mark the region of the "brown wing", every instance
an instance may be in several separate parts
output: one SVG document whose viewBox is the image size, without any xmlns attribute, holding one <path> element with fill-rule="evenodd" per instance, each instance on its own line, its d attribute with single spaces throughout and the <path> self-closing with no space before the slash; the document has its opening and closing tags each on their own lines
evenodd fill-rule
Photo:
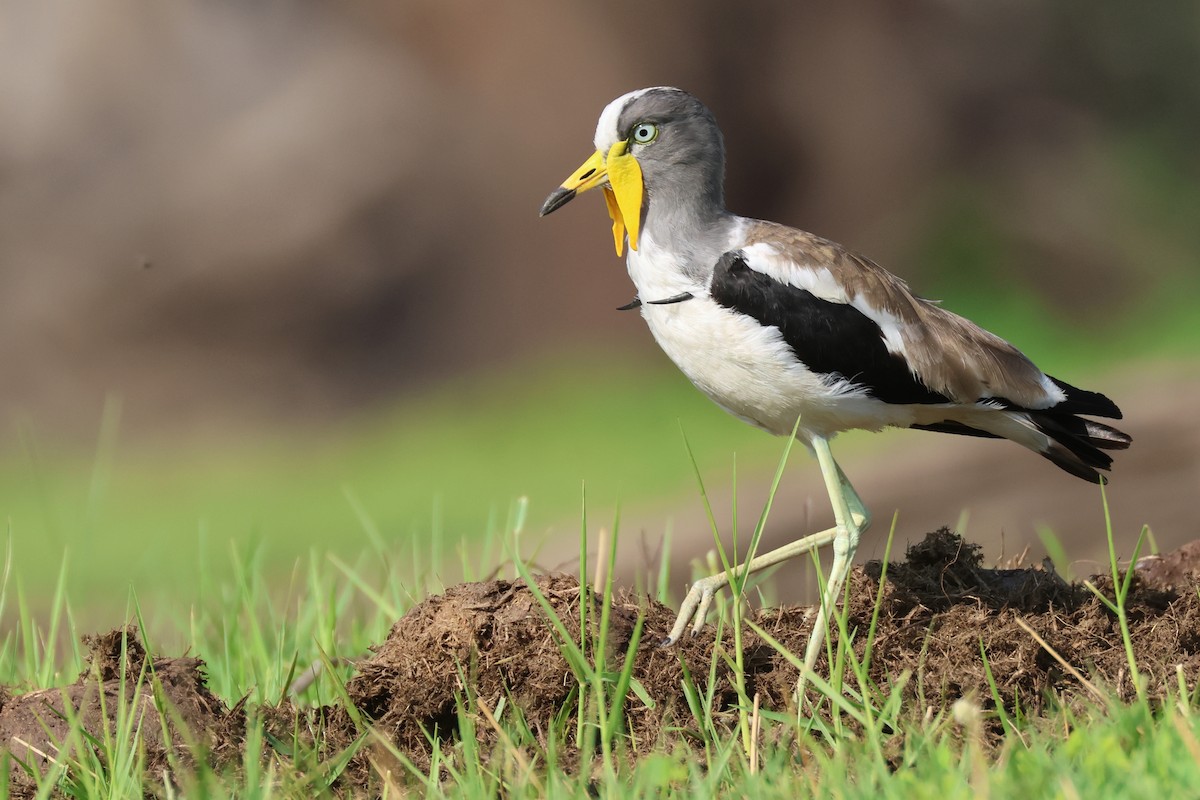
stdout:
<svg viewBox="0 0 1200 800">
<path fill-rule="evenodd" d="M 906 361 L 913 374 L 928 388 L 963 404 L 986 398 L 998 398 L 1027 409 L 1047 408 L 1062 400 L 1063 395 L 1035 364 L 1011 344 L 964 318 L 912 294 L 905 282 L 870 260 L 850 252 L 839 245 L 806 232 L 773 223 L 756 221 L 748 231 L 747 244 L 764 243 L 773 247 L 798 270 L 827 270 L 836 284 L 846 293 L 841 302 L 851 302 L 875 321 L 885 336 L 892 327 L 901 345 L 893 350 Z M 797 275 L 797 286 L 805 282 Z"/>
</svg>

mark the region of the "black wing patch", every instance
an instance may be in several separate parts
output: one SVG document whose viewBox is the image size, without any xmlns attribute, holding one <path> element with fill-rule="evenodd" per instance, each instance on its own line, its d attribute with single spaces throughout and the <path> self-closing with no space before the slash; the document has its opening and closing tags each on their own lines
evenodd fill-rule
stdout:
<svg viewBox="0 0 1200 800">
<path fill-rule="evenodd" d="M 880 328 L 874 321 L 852 306 L 818 298 L 808 291 L 776 280 L 749 267 L 740 251 L 732 251 L 723 255 L 716 265 L 711 286 L 711 296 L 720 305 L 753 318 L 764 325 L 778 328 L 787 344 L 805 366 L 832 381 L 843 378 L 865 388 L 871 396 L 891 404 L 931 404 L 952 402 L 949 398 L 925 386 L 913 374 L 903 358 L 888 351 Z"/>
</svg>

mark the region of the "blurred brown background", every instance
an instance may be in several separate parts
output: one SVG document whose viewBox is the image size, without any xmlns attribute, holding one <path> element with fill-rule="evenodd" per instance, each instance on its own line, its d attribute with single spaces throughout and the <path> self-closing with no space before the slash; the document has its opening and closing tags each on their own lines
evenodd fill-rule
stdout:
<svg viewBox="0 0 1200 800">
<path fill-rule="evenodd" d="M 737 211 L 798 224 L 866 252 L 932 294 L 960 279 L 923 257 L 937 236 L 984 224 L 1004 252 L 1002 281 L 1036 290 L 1066 316 L 1093 325 L 1196 264 L 1194 254 L 1137 215 L 1138 159 L 1114 160 L 1113 152 L 1152 140 L 1156 169 L 1193 183 L 1200 172 L 1200 25 L 1195 4 L 1040 3 L 732 4 L 387 2 L 287 3 L 44 0 L 4 3 L 0 32 L 0 389 L 4 412 L 30 416 L 50 429 L 92 435 L 107 392 L 125 398 L 125 431 L 321 419 L 378 402 L 433 378 L 533 352 L 569 351 L 576 342 L 612 342 L 649 357 L 645 332 L 610 310 L 630 293 L 599 209 L 577 210 L 538 224 L 537 204 L 589 151 L 594 120 L 608 99 L 642 85 L 677 84 L 699 94 L 718 113 L 730 148 L 729 203 Z M 1196 209 L 1166 204 L 1180 219 L 1158 222 L 1192 228 Z"/>
<path fill-rule="evenodd" d="M 1085 342 L 1157 311 L 1189 314 L 1200 283 L 1200 7 L 1195 3 L 1060 2 L 720 3 L 501 4 L 366 0 L 342 3 L 158 0 L 0 1 L 0 409 L 51 439 L 93 441 L 107 396 L 123 398 L 122 436 L 192 438 L 321 424 L 381 406 L 449 376 L 599 348 L 668 368 L 641 324 L 611 310 L 632 295 L 598 201 L 539 221 L 539 202 L 590 153 L 595 119 L 608 100 L 635 87 L 676 84 L 701 96 L 722 123 L 729 153 L 728 205 L 740 213 L 792 223 L 842 242 L 900 273 L 925 295 L 956 297 L 960 312 L 987 311 L 994 298 L 1030 298 L 1028 317 L 1047 317 Z M 1120 385 L 1094 386 L 1156 413 L 1129 424 L 1136 438 L 1151 427 L 1170 456 L 1138 439 L 1142 494 L 1124 505 L 1134 527 L 1159 512 L 1176 539 L 1198 534 L 1189 502 L 1200 481 L 1197 432 L 1172 423 L 1195 415 L 1196 372 L 1169 366 L 1147 376 L 1131 368 Z M 954 440 L 967 462 L 934 460 L 948 477 L 972 474 L 992 505 L 1041 509 L 1031 497 L 995 492 L 996 485 L 1038 487 L 1049 479 L 1018 458 L 999 476 L 970 443 Z M 859 482 L 884 527 L 910 467 Z M 1091 486 L 1042 498 L 1048 513 L 1083 502 L 1099 513 Z M 934 523 L 972 505 L 968 487 L 951 487 L 962 504 L 929 495 Z M 797 521 L 812 493 L 794 493 Z M 981 536 L 1004 525 L 983 514 Z"/>
</svg>

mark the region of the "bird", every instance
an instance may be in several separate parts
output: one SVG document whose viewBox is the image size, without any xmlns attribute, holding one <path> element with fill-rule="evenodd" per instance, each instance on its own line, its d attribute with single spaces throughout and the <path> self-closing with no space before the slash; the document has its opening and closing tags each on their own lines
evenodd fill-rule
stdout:
<svg viewBox="0 0 1200 800">
<path fill-rule="evenodd" d="M 1108 451 L 1129 448 L 1130 435 L 1088 417 L 1122 419 L 1122 412 L 1110 398 L 1049 376 L 1011 343 L 910 290 L 906 282 L 869 259 L 825 238 L 782 224 L 740 216 L 726 209 L 724 199 L 725 143 L 713 113 L 695 96 L 678 88 L 661 86 L 635 90 L 615 99 L 602 110 L 594 135 L 595 152 L 544 200 L 539 216 L 547 216 L 584 192 L 600 187 L 610 219 L 618 258 L 628 243 L 627 269 L 637 297 L 620 310 L 639 309 L 656 342 L 693 384 L 725 411 L 772 434 L 796 437 L 816 458 L 834 514 L 834 527 L 804 537 L 691 585 L 664 646 L 674 645 L 690 626 L 692 635 L 700 633 L 715 593 L 737 578 L 831 545 L 834 559 L 807 646 L 797 692 L 800 697 L 821 651 L 826 627 L 872 515 L 831 453 L 830 440 L 841 431 L 895 427 L 1009 440 L 1037 453 L 1072 475 L 1099 484 L 1113 463 Z"/>
</svg>

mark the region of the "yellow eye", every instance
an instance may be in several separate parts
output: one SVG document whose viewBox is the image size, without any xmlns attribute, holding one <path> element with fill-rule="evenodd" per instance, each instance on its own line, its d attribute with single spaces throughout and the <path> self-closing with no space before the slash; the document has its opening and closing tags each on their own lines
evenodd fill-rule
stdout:
<svg viewBox="0 0 1200 800">
<path fill-rule="evenodd" d="M 634 143 L 641 144 L 647 144 L 655 140 L 658 134 L 658 130 L 657 126 L 651 123 L 640 123 L 633 128 L 630 138 Z"/>
</svg>

